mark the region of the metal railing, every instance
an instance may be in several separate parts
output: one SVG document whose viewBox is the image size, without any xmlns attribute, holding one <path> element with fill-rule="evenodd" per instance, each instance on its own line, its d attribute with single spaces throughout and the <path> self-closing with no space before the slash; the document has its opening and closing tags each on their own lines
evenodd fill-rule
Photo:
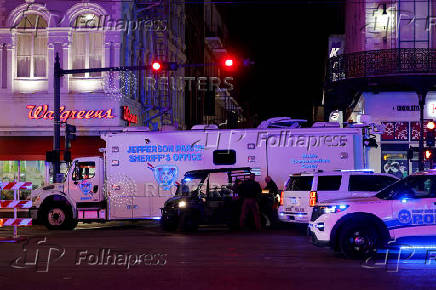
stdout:
<svg viewBox="0 0 436 290">
<path fill-rule="evenodd" d="M 419 74 L 436 74 L 436 49 L 418 48 L 402 48 L 398 49 L 390 49 L 366 51 L 340 55 L 329 59 L 327 70 L 327 83 L 334 83 L 343 80 L 356 78 L 377 77 L 396 75 Z"/>
</svg>

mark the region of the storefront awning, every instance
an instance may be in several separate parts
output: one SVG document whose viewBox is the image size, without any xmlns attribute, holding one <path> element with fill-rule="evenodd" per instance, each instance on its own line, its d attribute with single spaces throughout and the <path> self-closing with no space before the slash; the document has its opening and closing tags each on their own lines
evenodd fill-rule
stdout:
<svg viewBox="0 0 436 290">
<path fill-rule="evenodd" d="M 24 160 L 28 161 L 41 160 L 45 160 L 47 151 L 53 150 L 53 137 L 22 137 L 24 136 L 16 137 L 2 137 L 0 139 L 0 160 Z M 105 141 L 96 136 L 81 136 L 72 142 L 72 157 L 75 158 L 89 156 L 101 156 L 99 148 L 105 148 Z M 63 136 L 61 139 L 61 150 L 63 150 L 65 142 Z"/>
</svg>

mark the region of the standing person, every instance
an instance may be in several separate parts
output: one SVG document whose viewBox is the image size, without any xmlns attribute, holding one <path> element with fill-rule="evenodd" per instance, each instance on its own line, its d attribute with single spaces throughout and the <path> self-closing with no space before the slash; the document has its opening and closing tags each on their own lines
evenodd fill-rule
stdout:
<svg viewBox="0 0 436 290">
<path fill-rule="evenodd" d="M 261 187 L 259 183 L 255 181 L 255 173 L 251 173 L 248 180 L 244 181 L 239 188 L 239 196 L 242 200 L 242 205 L 240 219 L 240 228 L 242 229 L 244 226 L 246 218 L 250 212 L 253 214 L 255 226 L 257 231 L 261 230 L 260 215 L 259 206 L 256 198 L 260 195 L 262 191 Z"/>
<path fill-rule="evenodd" d="M 242 180 L 237 178 L 238 179 L 235 179 L 234 183 L 231 189 L 232 189 L 233 193 L 233 198 L 236 198 L 239 194 L 239 190 L 242 183 Z"/>
<path fill-rule="evenodd" d="M 275 182 L 274 182 L 270 176 L 265 177 L 265 183 L 267 184 L 264 190 L 268 190 L 270 197 L 272 201 L 272 205 L 268 205 L 267 213 L 268 211 L 268 217 L 273 225 L 274 224 L 278 221 L 278 211 L 277 213 L 279 201 L 278 203 L 279 192 L 278 187 Z"/>
</svg>

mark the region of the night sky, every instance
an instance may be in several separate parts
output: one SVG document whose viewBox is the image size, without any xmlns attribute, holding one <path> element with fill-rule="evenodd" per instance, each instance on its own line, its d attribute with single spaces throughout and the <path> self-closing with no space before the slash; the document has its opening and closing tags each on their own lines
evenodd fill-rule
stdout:
<svg viewBox="0 0 436 290">
<path fill-rule="evenodd" d="M 271 1 L 251 1 L 247 2 L 239 1 L 232 4 L 219 4 L 220 9 L 224 12 L 230 35 L 230 40 L 226 45 L 228 50 L 243 58 L 249 57 L 257 63 L 252 67 L 238 70 L 237 81 L 241 88 L 239 99 L 244 108 L 248 108 L 250 118 L 256 116 L 257 122 L 275 116 L 287 116 L 312 120 L 312 108 L 314 103 L 319 103 L 322 97 L 323 76 L 328 47 L 328 35 L 333 34 L 344 34 L 344 19 L 345 1 L 301 1 L 297 0 L 279 1 Z"/>
</svg>

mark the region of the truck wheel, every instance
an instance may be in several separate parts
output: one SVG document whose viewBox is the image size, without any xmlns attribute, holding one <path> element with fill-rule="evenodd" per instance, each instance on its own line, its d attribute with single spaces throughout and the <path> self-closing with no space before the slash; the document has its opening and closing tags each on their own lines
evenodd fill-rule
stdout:
<svg viewBox="0 0 436 290">
<path fill-rule="evenodd" d="M 340 248 L 342 252 L 347 258 L 358 259 L 366 258 L 372 255 L 376 249 L 378 243 L 379 237 L 377 231 L 370 225 L 345 225 L 340 234 L 339 238 Z"/>
<path fill-rule="evenodd" d="M 48 229 L 53 230 L 71 230 L 75 228 L 78 222 L 72 218 L 71 209 L 67 206 L 63 204 L 49 204 L 42 212 L 43 216 L 42 217 L 44 223 Z"/>
</svg>

